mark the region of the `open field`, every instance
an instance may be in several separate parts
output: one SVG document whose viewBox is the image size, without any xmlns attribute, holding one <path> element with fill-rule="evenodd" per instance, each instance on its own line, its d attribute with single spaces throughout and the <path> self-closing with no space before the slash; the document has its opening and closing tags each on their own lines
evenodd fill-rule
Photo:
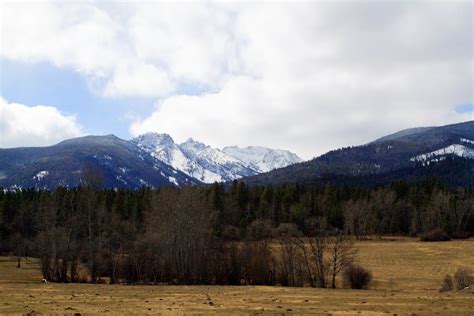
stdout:
<svg viewBox="0 0 474 316">
<path fill-rule="evenodd" d="M 307 314 L 314 313 L 337 314 L 459 314 L 472 315 L 474 311 L 474 292 L 459 292 L 439 293 L 440 281 L 447 273 L 452 274 L 459 267 L 474 267 L 474 239 L 436 243 L 423 243 L 407 238 L 380 239 L 356 243 L 358 249 L 357 261 L 373 272 L 375 282 L 370 290 L 325 289 L 243 286 L 138 286 L 116 285 L 66 284 L 41 284 L 41 275 L 35 262 L 27 263 L 23 262 L 22 268 L 17 270 L 14 258 L 0 257 L 0 313 L 26 313 L 34 311 L 40 313 L 102 313 L 106 312 L 141 313 L 228 313 L 249 314 L 266 312 L 273 313 Z"/>
</svg>

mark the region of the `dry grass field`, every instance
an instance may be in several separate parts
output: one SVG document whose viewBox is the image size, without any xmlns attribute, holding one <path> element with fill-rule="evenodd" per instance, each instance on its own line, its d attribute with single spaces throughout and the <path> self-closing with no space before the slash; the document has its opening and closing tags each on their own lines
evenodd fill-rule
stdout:
<svg viewBox="0 0 474 316">
<path fill-rule="evenodd" d="M 323 289 L 247 286 L 139 286 L 117 285 L 65 284 L 42 284 L 40 272 L 35 262 L 27 263 L 23 262 L 22 268 L 17 269 L 14 258 L 0 257 L 0 313 L 42 313 L 77 314 L 99 313 L 180 314 L 184 313 L 201 314 L 217 313 L 228 314 L 259 314 L 263 313 L 278 314 L 405 314 L 474 315 L 474 292 L 457 292 L 439 293 L 440 281 L 447 273 L 452 274 L 459 267 L 474 267 L 474 239 L 435 243 L 421 243 L 414 239 L 404 238 L 385 238 L 380 240 L 363 241 L 356 244 L 358 251 L 356 260 L 373 272 L 375 282 L 370 290 Z"/>
</svg>

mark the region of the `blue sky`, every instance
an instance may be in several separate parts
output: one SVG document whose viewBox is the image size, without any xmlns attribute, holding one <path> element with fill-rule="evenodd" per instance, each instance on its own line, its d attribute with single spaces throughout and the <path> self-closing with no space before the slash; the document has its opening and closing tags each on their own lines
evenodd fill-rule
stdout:
<svg viewBox="0 0 474 316">
<path fill-rule="evenodd" d="M 456 105 L 455 111 L 459 113 L 474 113 L 474 104 L 461 104 L 457 106 Z M 474 117 L 473 118 L 474 120 Z"/>
<path fill-rule="evenodd" d="M 191 137 L 216 147 L 258 145 L 291 150 L 306 159 L 338 147 L 361 144 L 405 128 L 449 124 L 473 119 L 473 3 L 392 2 L 322 3 L 191 3 L 111 2 L 106 5 L 93 2 L 50 3 L 2 2 L 0 49 L 0 147 L 51 145 L 66 138 L 89 134 L 113 134 L 126 139 L 148 132 L 169 133 L 178 143 Z"/>
<path fill-rule="evenodd" d="M 9 61 L 2 58 L 0 62 L 1 73 L 0 82 L 1 95 L 10 102 L 32 105 L 48 105 L 56 107 L 65 115 L 76 115 L 77 121 L 82 127 L 85 134 L 113 134 L 127 139 L 131 137 L 128 130 L 131 116 L 144 117 L 151 114 L 154 108 L 155 98 L 134 97 L 122 98 L 104 98 L 91 90 L 85 78 L 79 74 L 69 69 L 60 69 L 46 62 L 36 63 L 28 63 Z"/>
</svg>

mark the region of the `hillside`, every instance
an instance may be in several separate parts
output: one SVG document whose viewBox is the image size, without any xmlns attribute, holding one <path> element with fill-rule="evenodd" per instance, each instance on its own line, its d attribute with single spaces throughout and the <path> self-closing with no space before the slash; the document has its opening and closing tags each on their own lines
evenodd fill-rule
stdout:
<svg viewBox="0 0 474 316">
<path fill-rule="evenodd" d="M 370 182 L 369 178 L 374 178 L 378 184 L 384 184 L 394 180 L 408 177 L 414 179 L 421 177 L 442 175 L 445 179 L 456 185 L 474 185 L 474 178 L 472 174 L 474 166 L 474 121 L 438 127 L 415 129 L 404 131 L 387 136 L 365 145 L 334 150 L 312 160 L 245 179 L 246 183 L 253 185 L 283 183 L 319 183 L 336 179 L 340 182 L 345 182 L 340 179 L 349 179 L 354 182 Z"/>
<path fill-rule="evenodd" d="M 56 145 L 45 147 L 30 147 L 6 149 L 0 149 L 0 187 L 13 188 L 27 188 L 32 187 L 37 188 L 54 189 L 58 186 L 73 187 L 80 185 L 83 174 L 85 168 L 91 169 L 98 174 L 101 179 L 101 186 L 108 188 L 120 187 L 129 188 L 137 188 L 143 186 L 161 186 L 165 185 L 178 186 L 189 184 L 198 184 L 198 181 L 146 154 L 130 143 L 112 135 L 106 136 L 88 136 L 64 141 Z"/>
</svg>

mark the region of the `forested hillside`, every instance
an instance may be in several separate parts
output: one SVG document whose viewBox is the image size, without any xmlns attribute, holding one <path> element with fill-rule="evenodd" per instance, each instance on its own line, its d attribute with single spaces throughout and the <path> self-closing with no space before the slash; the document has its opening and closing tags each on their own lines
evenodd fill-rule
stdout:
<svg viewBox="0 0 474 316">
<path fill-rule="evenodd" d="M 379 139 L 373 142 L 360 146 L 347 147 L 331 151 L 309 161 L 289 166 L 245 179 L 246 183 L 253 185 L 294 183 L 321 183 L 331 177 L 352 179 L 360 176 L 362 180 L 373 179 L 372 184 L 390 184 L 392 180 L 397 180 L 422 178 L 426 176 L 435 176 L 454 185 L 469 186 L 474 186 L 474 120 L 457 124 L 428 128 L 418 128 L 402 131 Z M 465 163 L 440 163 L 457 157 L 468 159 Z M 448 173 L 447 169 L 452 169 Z"/>
</svg>

